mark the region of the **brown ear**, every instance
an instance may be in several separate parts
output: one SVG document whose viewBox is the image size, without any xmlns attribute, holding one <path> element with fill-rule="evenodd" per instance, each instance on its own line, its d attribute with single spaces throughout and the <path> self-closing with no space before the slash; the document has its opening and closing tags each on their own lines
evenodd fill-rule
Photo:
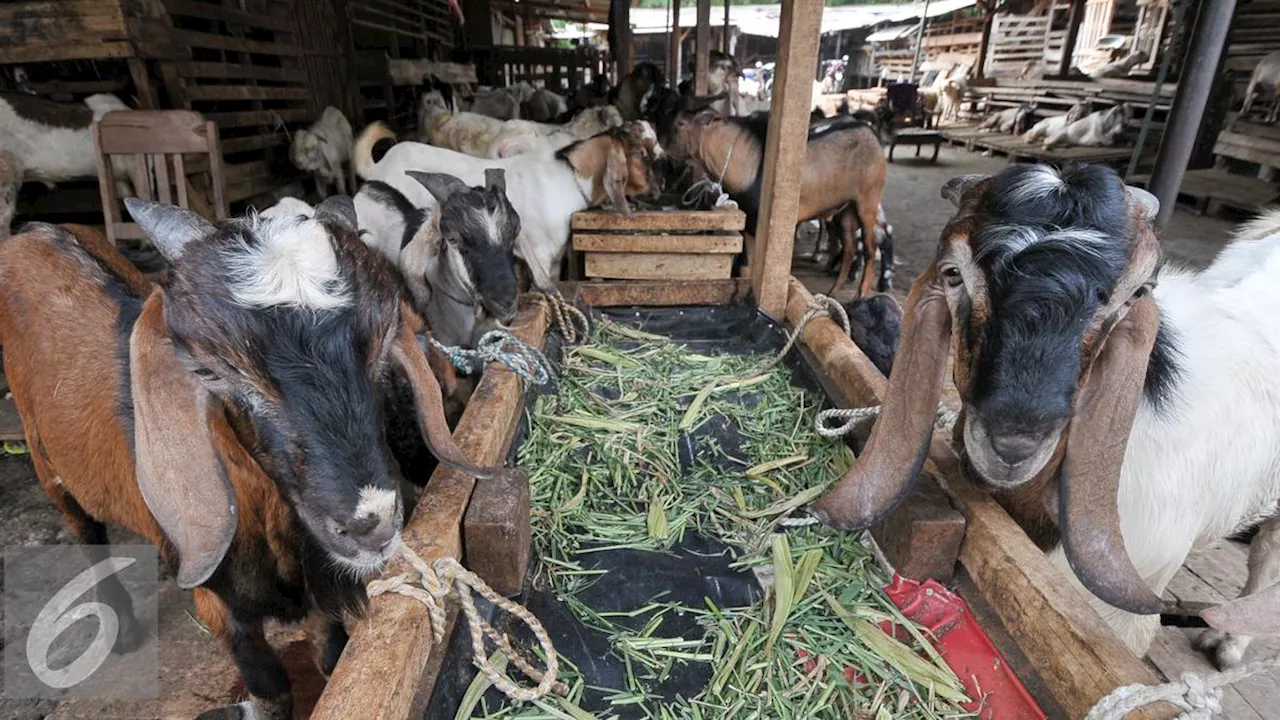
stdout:
<svg viewBox="0 0 1280 720">
<path fill-rule="evenodd" d="M 811 512 L 825 524 L 847 530 L 867 527 L 891 510 L 905 495 L 921 470 L 927 455 L 946 369 L 950 338 L 950 313 L 935 270 L 931 269 L 916 280 L 907 299 L 901 337 L 889 380 L 887 395 L 864 450 L 848 473 L 812 507 Z"/>
<path fill-rule="evenodd" d="M 440 385 L 431 372 L 426 356 L 415 340 L 410 324 L 402 320 L 391 351 L 391 358 L 401 367 L 413 390 L 419 423 L 424 432 L 424 438 L 428 447 L 440 462 L 474 478 L 485 479 L 496 477 L 503 470 L 483 468 L 471 464 L 454 442 L 445 416 Z M 401 317 L 416 317 L 415 313 L 402 302 Z"/>
<path fill-rule="evenodd" d="M 237 507 L 234 492 L 211 442 L 210 422 L 222 407 L 177 359 L 163 316 L 164 293 L 158 290 L 148 298 L 134 327 L 130 342 L 131 379 L 136 443 L 135 449 L 137 480 L 145 503 L 179 555 L 178 583 L 181 588 L 194 588 L 207 580 L 221 562 L 232 541 L 236 526 Z"/>
<path fill-rule="evenodd" d="M 1260 636 L 1269 636 L 1280 635 L 1280 585 L 1273 586 L 1254 594 L 1245 596 L 1220 606 L 1213 607 L 1202 611 L 1201 615 L 1212 628 L 1237 635 Z"/>
<path fill-rule="evenodd" d="M 1111 331 L 1077 396 L 1074 416 L 1070 424 L 1060 486 L 1060 524 L 1066 556 L 1082 583 L 1098 598 L 1115 607 L 1138 614 L 1159 613 L 1164 604 L 1138 574 L 1126 550 L 1121 532 L 1117 496 L 1121 466 L 1134 417 L 1140 404 L 1149 357 L 1160 323 L 1158 306 L 1150 294 L 1134 303 L 1125 317 Z"/>
<path fill-rule="evenodd" d="M 624 141 L 619 138 L 613 138 L 607 155 L 605 172 L 603 178 L 604 191 L 617 210 L 629 218 L 633 215 L 626 197 L 626 188 L 629 175 L 628 157 L 626 153 Z"/>
</svg>

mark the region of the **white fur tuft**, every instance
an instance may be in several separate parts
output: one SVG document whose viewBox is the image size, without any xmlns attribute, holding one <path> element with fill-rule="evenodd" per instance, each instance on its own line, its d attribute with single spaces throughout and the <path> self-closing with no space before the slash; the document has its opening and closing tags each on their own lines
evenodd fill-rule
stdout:
<svg viewBox="0 0 1280 720">
<path fill-rule="evenodd" d="M 226 255 L 232 293 L 238 303 L 250 307 L 292 306 L 314 310 L 335 310 L 350 305 L 352 301 L 348 289 L 340 276 L 337 258 L 324 226 L 312 219 L 301 219 L 295 215 L 271 217 L 257 215 L 251 218 L 250 229 L 259 242 L 245 245 Z"/>
</svg>

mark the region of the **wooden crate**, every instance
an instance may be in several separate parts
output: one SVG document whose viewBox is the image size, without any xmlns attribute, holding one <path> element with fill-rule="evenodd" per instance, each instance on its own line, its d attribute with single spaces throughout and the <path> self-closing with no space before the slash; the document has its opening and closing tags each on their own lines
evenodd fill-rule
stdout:
<svg viewBox="0 0 1280 720">
<path fill-rule="evenodd" d="M 616 212 L 590 211 L 576 213 L 572 219 L 572 249 L 584 256 L 585 275 L 590 278 L 617 280 L 707 280 L 731 278 L 734 259 L 743 249 L 742 231 L 745 227 L 745 214 L 738 210 L 687 212 L 647 211 L 635 213 L 631 218 Z"/>
<path fill-rule="evenodd" d="M 134 57 L 137 53 L 131 43 L 128 24 L 122 0 L 25 0 L 18 2 L 0 3 L 0 64 Z"/>
</svg>

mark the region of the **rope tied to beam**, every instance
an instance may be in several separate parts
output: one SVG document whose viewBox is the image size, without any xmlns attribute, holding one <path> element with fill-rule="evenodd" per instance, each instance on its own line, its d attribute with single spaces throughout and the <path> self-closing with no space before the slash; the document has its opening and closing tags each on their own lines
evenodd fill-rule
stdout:
<svg viewBox="0 0 1280 720">
<path fill-rule="evenodd" d="M 1178 681 L 1157 685 L 1134 684 L 1120 687 L 1099 701 L 1086 716 L 1084 720 L 1121 720 L 1131 712 L 1157 702 L 1167 702 L 1184 711 L 1178 720 L 1210 720 L 1222 712 L 1221 702 L 1223 694 L 1223 688 L 1250 677 L 1280 667 L 1280 655 L 1268 659 L 1254 662 L 1232 670 L 1200 674 L 1188 671 L 1181 674 Z"/>
<path fill-rule="evenodd" d="M 417 600 L 427 607 L 434 641 L 437 646 L 444 642 L 447 622 L 445 603 L 450 594 L 455 594 L 469 622 L 473 653 L 473 662 L 500 691 L 513 700 L 522 701 L 538 700 L 551 692 L 567 695 L 567 686 L 557 680 L 558 660 L 552 641 L 537 617 L 521 605 L 496 593 L 480 578 L 466 569 L 453 557 L 442 557 L 429 564 L 402 542 L 398 553 L 412 567 L 410 572 L 371 581 L 366 587 L 370 599 L 390 592 Z M 546 659 L 546 672 L 539 670 L 511 645 L 505 634 L 500 633 L 479 614 L 472 596 L 472 590 L 503 611 L 520 620 L 532 631 Z M 485 637 L 489 638 L 501 652 L 527 676 L 538 682 L 534 688 L 521 687 L 489 663 L 484 642 Z"/>
<path fill-rule="evenodd" d="M 590 322 L 586 314 L 573 305 L 567 302 L 560 293 L 533 292 L 534 299 L 546 307 L 551 316 L 553 326 L 560 332 L 566 344 L 573 345 L 584 342 L 588 339 L 591 328 Z"/>
<path fill-rule="evenodd" d="M 860 408 L 834 408 L 820 411 L 815 419 L 816 430 L 819 435 L 827 439 L 838 439 L 844 437 L 866 422 L 874 422 L 883 406 L 877 405 Z M 942 403 L 939 403 L 934 423 L 935 428 L 949 430 L 953 428 L 958 418 L 958 413 Z"/>
<path fill-rule="evenodd" d="M 487 332 L 482 336 L 474 349 L 444 345 L 428 335 L 429 341 L 433 347 L 448 357 L 453 365 L 462 373 L 468 375 L 481 369 L 491 362 L 499 362 L 508 368 L 522 379 L 526 385 L 542 386 L 548 383 L 554 376 L 553 366 L 540 350 L 521 341 L 506 330 L 496 329 Z"/>
<path fill-rule="evenodd" d="M 754 373 L 753 378 L 769 371 L 784 359 L 800 338 L 807 325 L 816 318 L 827 317 L 841 326 L 846 336 L 851 335 L 851 325 L 845 308 L 835 299 L 822 294 L 816 294 L 810 299 L 806 313 L 792 331 L 788 335 L 787 340 L 780 352 Z"/>
</svg>

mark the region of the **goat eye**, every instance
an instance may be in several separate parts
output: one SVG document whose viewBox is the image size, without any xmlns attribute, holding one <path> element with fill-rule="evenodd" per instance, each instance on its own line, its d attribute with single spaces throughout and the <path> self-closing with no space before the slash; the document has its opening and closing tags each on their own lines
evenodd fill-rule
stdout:
<svg viewBox="0 0 1280 720">
<path fill-rule="evenodd" d="M 221 378 L 216 372 L 204 367 L 201 367 L 194 370 L 194 373 L 200 378 L 207 381 L 215 381 Z"/>
<path fill-rule="evenodd" d="M 963 284 L 963 278 L 960 270 L 954 266 L 948 266 L 942 269 L 944 278 L 948 286 L 952 288 L 958 287 Z"/>
</svg>

